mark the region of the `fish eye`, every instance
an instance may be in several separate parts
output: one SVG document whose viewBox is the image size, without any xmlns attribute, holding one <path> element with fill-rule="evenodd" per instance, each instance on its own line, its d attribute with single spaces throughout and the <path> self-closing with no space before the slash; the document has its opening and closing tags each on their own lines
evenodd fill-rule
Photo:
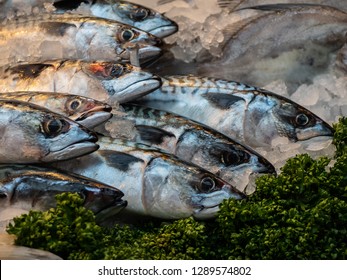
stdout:
<svg viewBox="0 0 347 280">
<path fill-rule="evenodd" d="M 224 165 L 225 163 L 225 166 L 229 166 L 236 165 L 238 164 L 247 162 L 249 160 L 249 156 L 247 153 L 240 151 L 223 151 L 221 155 L 221 160 Z"/>
<path fill-rule="evenodd" d="M 309 117 L 305 114 L 302 113 L 297 115 L 295 120 L 297 125 L 302 126 L 304 126 L 308 124 L 309 122 Z"/>
<path fill-rule="evenodd" d="M 51 137 L 54 137 L 58 135 L 63 129 L 66 124 L 67 124 L 65 120 L 61 119 L 50 119 L 43 123 L 43 129 L 46 134 Z"/>
<path fill-rule="evenodd" d="M 69 108 L 74 111 L 80 107 L 81 103 L 81 101 L 77 99 L 72 100 L 69 104 Z"/>
<path fill-rule="evenodd" d="M 221 156 L 221 160 L 226 166 L 235 165 L 239 163 L 240 161 L 240 157 L 237 153 L 233 152 L 224 151 Z"/>
<path fill-rule="evenodd" d="M 215 188 L 216 184 L 213 178 L 209 177 L 205 177 L 200 181 L 200 185 L 199 189 L 203 192 L 207 193 L 211 191 Z"/>
<path fill-rule="evenodd" d="M 139 8 L 134 11 L 135 12 L 130 13 L 129 17 L 135 21 L 141 21 L 147 18 L 149 13 L 149 12 L 147 9 L 143 8 Z"/>
<path fill-rule="evenodd" d="M 115 77 L 116 77 L 116 78 L 121 76 L 123 74 L 123 70 L 124 70 L 123 66 L 119 64 L 115 64 L 117 65 L 113 65 L 110 72 L 110 76 Z"/>
<path fill-rule="evenodd" d="M 129 29 L 125 30 L 123 30 L 121 34 L 121 39 L 126 42 L 131 40 L 133 39 L 135 35 L 133 31 Z"/>
</svg>

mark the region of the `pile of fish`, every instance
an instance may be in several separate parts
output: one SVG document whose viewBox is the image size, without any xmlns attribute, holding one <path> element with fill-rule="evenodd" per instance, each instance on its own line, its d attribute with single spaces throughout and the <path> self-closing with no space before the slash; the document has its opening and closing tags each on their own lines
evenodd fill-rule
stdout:
<svg viewBox="0 0 347 280">
<path fill-rule="evenodd" d="M 232 73 L 242 66 L 221 56 L 222 61 L 213 60 L 214 69 L 231 69 L 229 78 L 217 79 L 211 72 L 205 77 L 179 72 L 180 68 L 175 69 L 176 61 L 164 61 L 167 57 L 166 38 L 178 31 L 178 25 L 164 15 L 143 6 L 123 1 L 24 1 L 1 1 L 0 8 L 0 80 L 0 221 L 11 220 L 14 216 L 32 209 L 46 210 L 55 205 L 54 195 L 65 191 L 79 193 L 84 199 L 85 206 L 93 211 L 101 222 L 133 215 L 164 219 L 177 219 L 192 216 L 199 219 L 214 218 L 223 199 L 244 199 L 254 191 L 254 179 L 266 173 L 274 174 L 279 169 L 258 152 L 263 148 L 270 150 L 279 138 L 295 143 L 321 137 L 332 138 L 332 127 L 312 112 L 288 98 L 261 88 L 244 84 L 245 79 L 234 83 Z M 251 42 L 253 28 L 250 32 L 231 36 L 223 52 L 223 56 L 236 57 L 248 67 L 262 58 L 254 50 L 259 48 Z M 292 11 L 304 17 L 318 5 L 281 5 L 252 6 L 253 10 L 266 11 L 265 17 L 278 17 L 279 13 Z M 339 16 L 330 16 L 325 24 L 337 30 L 330 39 L 336 49 L 336 39 L 343 45 L 341 34 L 346 31 L 347 14 L 339 10 Z M 264 39 L 268 44 L 268 52 L 277 57 L 285 54 L 286 37 L 277 46 L 264 32 Z M 320 48 L 319 41 L 313 41 L 314 33 L 308 37 L 300 36 L 298 46 L 306 37 L 308 47 L 299 58 L 311 54 L 312 49 Z M 169 65 L 173 75 L 160 76 L 164 65 Z M 240 12 L 234 5 L 230 14 Z M 218 1 L 224 8 L 228 1 Z M 233 28 L 247 28 L 247 24 Z M 208 65 L 205 60 L 200 69 Z"/>
</svg>

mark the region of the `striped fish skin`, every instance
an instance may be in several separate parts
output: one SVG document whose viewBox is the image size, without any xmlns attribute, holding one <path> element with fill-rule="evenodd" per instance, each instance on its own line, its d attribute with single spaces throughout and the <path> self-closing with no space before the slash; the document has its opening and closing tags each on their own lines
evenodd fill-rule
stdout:
<svg viewBox="0 0 347 280">
<path fill-rule="evenodd" d="M 270 162 L 253 150 L 222 134 L 210 128 L 177 115 L 154 109 L 133 104 L 122 104 L 125 114 L 123 118 L 134 123 L 135 127 L 133 138 L 129 139 L 135 142 L 149 145 L 175 155 L 183 160 L 190 162 L 202 167 L 243 191 L 248 183 L 250 174 L 259 173 L 275 173 L 275 169 Z M 111 126 L 117 126 L 119 122 L 118 119 L 112 119 L 107 123 L 109 131 Z"/>
<path fill-rule="evenodd" d="M 284 137 L 294 142 L 305 140 L 320 136 L 333 136 L 333 131 L 332 127 L 310 111 L 288 99 L 265 90 L 235 82 L 210 78 L 203 78 L 191 76 L 167 76 L 163 81 L 162 87 L 136 102 L 140 104 L 175 113 L 199 122 L 211 127 L 240 142 L 253 148 L 271 146 L 271 141 L 279 137 Z"/>
<path fill-rule="evenodd" d="M 0 100 L 0 163 L 38 163 L 49 162 L 68 159 L 90 153 L 98 149 L 96 134 L 77 123 L 61 115 L 52 112 L 42 107 L 30 103 L 13 100 Z"/>
<path fill-rule="evenodd" d="M 105 103 L 89 98 L 81 96 L 61 93 L 43 92 L 31 92 L 23 91 L 21 92 L 0 93 L 0 98 L 4 100 L 17 100 L 32 103 L 48 109 L 53 112 L 63 115 L 73 120 L 90 129 L 91 129 L 101 124 L 110 119 L 112 115 L 111 113 L 112 107 Z"/>
<path fill-rule="evenodd" d="M 93 153 L 76 159 L 53 164 L 56 167 L 89 177 L 118 188 L 124 193 L 124 199 L 128 201 L 128 206 L 124 211 L 130 214 L 165 219 L 178 219 L 193 216 L 199 219 L 206 219 L 214 217 L 219 209 L 219 204 L 226 198 L 242 199 L 246 196 L 232 186 L 211 173 L 193 164 L 182 161 L 175 156 L 152 149 L 145 145 L 131 143 L 100 136 L 99 141 L 101 148 Z"/>
<path fill-rule="evenodd" d="M 116 214 L 126 206 L 126 201 L 121 200 L 124 194 L 116 188 L 75 174 L 59 171 L 51 168 L 23 165 L 0 165 L 0 210 L 1 208 L 0 220 L 4 220 L 11 219 L 11 211 L 13 214 L 16 210 L 26 212 L 30 210 L 37 210 L 44 211 L 48 210 L 56 205 L 55 195 L 68 192 L 73 193 L 78 193 L 83 199 L 83 205 L 88 209 L 93 211 L 100 220 L 104 219 Z"/>
<path fill-rule="evenodd" d="M 40 15 L 23 16 L 3 22 L 0 26 L 0 64 L 15 63 L 19 61 L 34 62 L 50 59 L 63 59 L 110 60 L 120 62 L 125 62 L 130 61 L 130 50 L 136 48 L 138 49 L 139 60 L 144 60 L 160 54 L 161 50 L 156 45 L 160 44 L 160 39 L 146 32 L 130 26 L 114 21 L 101 18 L 74 14 L 38 14 Z"/>
<path fill-rule="evenodd" d="M 90 61 L 90 62 L 78 60 L 56 60 L 39 63 L 23 64 L 0 67 L 0 92 L 29 91 L 60 92 L 66 92 L 91 98 L 110 104 L 127 102 L 140 97 L 160 87 L 161 85 L 161 79 L 157 76 L 149 72 L 143 71 L 138 67 L 129 64 L 117 63 L 106 61 Z"/>
</svg>

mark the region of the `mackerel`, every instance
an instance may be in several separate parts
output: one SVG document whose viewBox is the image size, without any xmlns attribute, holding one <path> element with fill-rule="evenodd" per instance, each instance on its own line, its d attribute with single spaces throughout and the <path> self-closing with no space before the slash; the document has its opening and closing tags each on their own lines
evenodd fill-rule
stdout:
<svg viewBox="0 0 347 280">
<path fill-rule="evenodd" d="M 146 216 L 164 219 L 177 219 L 191 216 L 202 219 L 214 218 L 219 209 L 219 205 L 225 198 L 242 199 L 246 196 L 232 186 L 213 174 L 195 165 L 181 160 L 174 156 L 144 145 L 122 141 L 106 137 L 99 137 L 100 149 L 92 154 L 56 164 L 53 166 L 66 170 L 94 179 L 118 188 L 124 193 L 124 199 L 128 201 L 128 207 L 122 212 L 140 216 Z"/>
<path fill-rule="evenodd" d="M 332 127 L 307 109 L 288 99 L 263 89 L 231 81 L 190 76 L 169 76 L 162 79 L 163 83 L 161 88 L 140 99 L 136 103 L 171 112 L 199 122 L 211 127 L 240 142 L 253 148 L 264 146 L 268 148 L 277 137 L 286 138 L 293 142 L 305 140 L 320 136 L 333 136 L 333 131 Z"/>
</svg>

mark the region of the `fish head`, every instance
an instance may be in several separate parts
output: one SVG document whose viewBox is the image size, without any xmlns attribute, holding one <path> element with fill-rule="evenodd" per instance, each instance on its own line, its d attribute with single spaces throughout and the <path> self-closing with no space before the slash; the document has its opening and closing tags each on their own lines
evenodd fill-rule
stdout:
<svg viewBox="0 0 347 280">
<path fill-rule="evenodd" d="M 179 138 L 177 147 L 175 151 L 175 155 L 181 158 L 187 159 L 192 162 L 203 167 L 224 180 L 238 187 L 244 189 L 248 182 L 249 175 L 255 173 L 275 173 L 275 168 L 268 160 L 250 148 L 241 144 L 234 140 L 214 131 L 210 130 L 206 127 L 204 130 L 198 129 L 188 130 Z"/>
<path fill-rule="evenodd" d="M 214 143 L 214 145 L 207 146 L 205 158 L 212 168 L 208 167 L 205 165 L 200 165 L 209 170 L 227 182 L 235 186 L 242 191 L 247 187 L 250 179 L 250 175 L 255 174 L 276 174 L 275 167 L 265 158 L 250 148 L 236 143 L 230 144 L 231 140 L 229 143 L 221 142 Z"/>
<path fill-rule="evenodd" d="M 119 26 L 115 26 L 114 35 L 114 40 L 118 43 L 115 49 L 116 54 L 120 57 L 121 61 L 131 61 L 131 52 L 134 51 L 138 57 L 140 61 L 151 59 L 160 55 L 161 53 L 161 48 L 157 47 L 157 45 L 161 44 L 161 40 L 155 36 L 137 28 L 124 24 L 119 24 Z"/>
<path fill-rule="evenodd" d="M 248 105 L 246 119 L 247 127 L 244 127 L 246 142 L 253 147 L 268 146 L 275 140 L 279 138 L 287 139 L 293 142 L 301 141 L 321 136 L 333 137 L 333 130 L 331 126 L 313 113 L 300 105 L 286 98 L 272 93 L 268 92 L 264 94 L 256 94 L 252 101 Z"/>
<path fill-rule="evenodd" d="M 125 23 L 145 31 L 160 38 L 166 37 L 178 31 L 178 25 L 173 21 L 164 16 L 164 15 L 143 6 L 124 1 L 114 1 L 107 1 L 112 3 L 113 12 L 117 14 L 121 19 Z"/>
<path fill-rule="evenodd" d="M 97 138 L 96 134 L 79 124 L 59 114 L 54 113 L 42 107 L 29 103 L 11 100 L 13 101 L 0 101 L 2 106 L 1 114 L 7 118 L 7 124 L 3 131 L 1 161 L 5 163 L 26 163 L 49 162 L 68 159 L 83 155 L 97 150 L 99 146 L 96 144 Z"/>
<path fill-rule="evenodd" d="M 161 86 L 161 80 L 159 76 L 142 70 L 138 67 L 128 64 L 108 62 L 97 62 L 89 63 L 85 62 L 82 68 L 84 72 L 100 80 L 103 86 L 108 93 L 110 101 L 116 101 L 120 103 L 124 103 L 141 97 Z"/>
<path fill-rule="evenodd" d="M 124 194 L 118 189 L 79 175 L 64 172 L 48 168 L 41 168 L 21 166 L 23 167 L 9 165 L 0 167 L 2 186 L 0 190 L 0 198 L 1 204 L 10 207 L 14 207 L 21 208 L 25 210 L 32 210 L 32 209 L 44 211 L 56 206 L 56 195 L 64 193 L 75 193 L 79 194 L 83 201 L 83 206 L 95 213 L 99 219 L 105 217 L 105 213 L 108 218 L 111 213 L 116 214 L 125 207 L 127 203 L 121 199 Z"/>
<path fill-rule="evenodd" d="M 111 114 L 112 107 L 106 103 L 90 98 L 74 95 L 70 95 L 65 98 L 64 106 L 66 114 L 69 118 L 77 122 L 90 129 L 95 127 L 102 123 L 103 123 L 112 117 L 112 112 Z"/>
<path fill-rule="evenodd" d="M 161 156 L 155 158 L 150 161 L 146 168 L 144 178 L 143 201 L 147 214 L 157 218 L 170 219 L 178 219 L 193 216 L 199 219 L 206 219 L 215 217 L 219 209 L 220 203 L 225 199 L 233 198 L 234 199 L 242 199 L 246 196 L 229 184 L 213 174 L 197 166 L 187 162 L 181 161 L 177 158 Z"/>
<path fill-rule="evenodd" d="M 301 106 L 292 102 L 287 102 L 287 100 L 282 100 L 284 101 L 278 103 L 278 105 L 273 109 L 273 113 L 276 127 L 278 132 L 280 136 L 286 136 L 290 140 L 294 142 L 298 141 L 302 141 L 316 137 L 323 136 L 333 136 L 333 128 L 327 123 L 313 113 Z"/>
</svg>

